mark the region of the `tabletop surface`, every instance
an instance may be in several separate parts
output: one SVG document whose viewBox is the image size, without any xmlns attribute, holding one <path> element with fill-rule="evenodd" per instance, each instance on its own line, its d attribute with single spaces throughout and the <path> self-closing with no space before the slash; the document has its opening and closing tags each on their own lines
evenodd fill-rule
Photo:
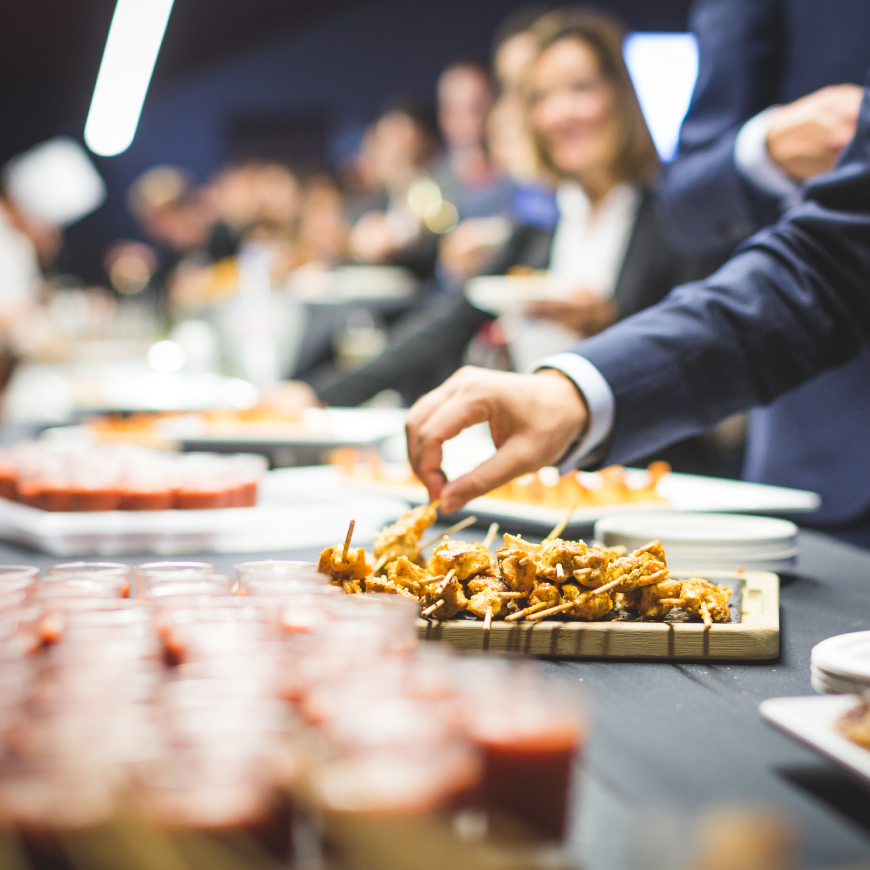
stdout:
<svg viewBox="0 0 870 870">
<path fill-rule="evenodd" d="M 870 553 L 815 532 L 801 532 L 798 574 L 783 578 L 781 596 L 781 654 L 778 661 L 741 664 L 694 664 L 595 660 L 545 663 L 588 698 L 593 726 L 576 807 L 577 821 L 571 847 L 589 870 L 620 870 L 637 866 L 619 834 L 653 812 L 671 820 L 696 818 L 698 808 L 711 803 L 738 803 L 746 807 L 776 807 L 788 817 L 802 841 L 802 866 L 812 868 L 870 867 L 870 795 L 818 755 L 766 726 L 759 717 L 758 704 L 768 697 L 813 694 L 810 684 L 810 650 L 814 644 L 831 635 L 870 628 Z M 26 563 L 46 567 L 59 559 L 0 543 L 0 563 Z M 199 555 L 231 574 L 233 563 L 258 556 Z M 314 558 L 316 551 L 293 551 L 292 558 Z M 154 560 L 152 556 L 123 559 L 131 563 Z M 262 557 L 289 557 L 285 552 Z"/>
</svg>

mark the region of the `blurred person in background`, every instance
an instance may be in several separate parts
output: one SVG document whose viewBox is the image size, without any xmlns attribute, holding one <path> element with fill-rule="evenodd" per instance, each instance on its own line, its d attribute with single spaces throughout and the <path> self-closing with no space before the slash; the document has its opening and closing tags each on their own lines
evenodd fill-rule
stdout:
<svg viewBox="0 0 870 870">
<path fill-rule="evenodd" d="M 196 189 L 190 176 L 185 170 L 172 166 L 163 165 L 151 168 L 136 178 L 128 191 L 127 200 L 129 210 L 139 224 L 145 237 L 158 248 L 158 265 L 151 281 L 159 301 L 166 301 L 166 296 L 179 292 L 171 286 L 179 266 L 186 260 L 202 265 L 212 260 L 209 251 L 211 229 L 215 222 L 214 214 L 205 197 Z"/>
<path fill-rule="evenodd" d="M 53 287 L 46 280 L 55 270 L 64 243 L 64 228 L 76 222 L 100 206 L 106 195 L 105 185 L 86 153 L 76 141 L 68 137 L 57 137 L 34 147 L 10 160 L 3 169 L 3 183 L 0 192 L 0 348 L 3 358 L 0 364 L 0 385 L 5 382 L 17 357 L 50 354 L 61 342 L 61 336 L 44 305 Z M 101 305 L 109 295 L 94 290 L 84 291 Z"/>
<path fill-rule="evenodd" d="M 494 168 L 490 159 L 487 137 L 487 125 L 495 96 L 493 83 L 486 69 L 472 62 L 459 62 L 451 65 L 442 72 L 438 82 L 438 121 L 445 147 L 444 154 L 432 170 L 432 178 L 438 184 L 443 198 L 456 207 L 458 219 L 510 214 L 512 188 L 507 177 Z"/>
<path fill-rule="evenodd" d="M 528 270 L 545 270 L 570 282 L 577 289 L 561 302 L 537 306 L 519 327 L 514 349 L 523 356 L 564 347 L 660 300 L 677 283 L 695 276 L 696 264 L 674 252 L 664 239 L 655 216 L 650 188 L 658 172 L 658 158 L 622 57 L 623 30 L 616 20 L 604 14 L 580 10 L 551 13 L 536 27 L 537 54 L 533 62 L 526 106 L 538 157 L 559 186 L 561 213 L 556 230 L 518 224 L 487 272 L 501 275 L 518 266 Z M 439 383 L 460 365 L 471 341 L 481 327 L 494 321 L 494 314 L 474 307 L 462 293 L 430 303 L 424 311 L 410 317 L 392 334 L 388 350 L 358 370 L 338 377 L 328 374 L 311 380 L 320 401 L 334 405 L 357 405 L 385 389 L 397 389 L 408 403 Z M 515 368 L 523 369 L 525 359 L 514 358 Z"/>
<path fill-rule="evenodd" d="M 336 184 L 330 177 L 321 175 L 310 179 L 303 188 L 297 241 L 298 247 L 298 259 L 301 264 L 317 264 L 328 268 L 340 264 L 347 257 L 347 246 L 348 226 L 344 218 L 344 202 L 341 192 Z"/>
<path fill-rule="evenodd" d="M 425 223 L 426 201 L 418 205 L 410 193 L 421 182 L 426 182 L 437 152 L 438 136 L 433 115 L 423 106 L 411 100 L 400 100 L 389 107 L 367 130 L 364 136 L 358 161 L 358 170 L 364 191 L 348 200 L 347 217 L 352 226 L 348 241 L 349 252 L 359 263 L 404 266 L 411 269 L 422 279 L 433 276 L 437 249 L 437 236 Z"/>
<path fill-rule="evenodd" d="M 681 130 L 678 156 L 664 174 L 659 189 L 662 223 L 674 243 L 688 252 L 728 256 L 739 242 L 777 219 L 781 213 L 800 199 L 802 185 L 833 168 L 855 131 L 865 76 L 870 65 L 870 5 L 863 0 L 835 0 L 821 5 L 798 0 L 705 0 L 695 3 L 690 24 L 699 42 L 699 75 L 693 99 Z M 819 377 L 751 413 L 743 475 L 748 480 L 815 491 L 822 495 L 822 508 L 811 518 L 829 524 L 855 520 L 870 510 L 870 400 L 870 351 L 864 351 L 850 362 Z"/>
<path fill-rule="evenodd" d="M 552 188 L 544 182 L 527 121 L 525 107 L 525 90 L 530 66 L 536 54 L 536 39 L 531 28 L 545 11 L 540 7 L 527 7 L 514 12 L 501 24 L 493 41 L 491 56 L 498 92 L 486 121 L 486 137 L 487 151 L 493 171 L 504 179 L 499 189 L 500 214 L 520 223 L 553 229 L 558 217 Z M 445 279 L 457 286 L 480 271 L 510 235 L 511 223 L 502 217 L 464 219 L 454 231 L 442 237 L 439 252 L 439 262 Z"/>
<path fill-rule="evenodd" d="M 202 188 L 196 188 L 187 173 L 174 167 L 160 166 L 147 171 L 134 182 L 128 196 L 129 205 L 147 237 L 162 247 L 162 257 L 153 281 L 174 313 L 183 313 L 202 308 L 223 300 L 236 291 L 238 280 L 235 258 L 245 245 L 256 244 L 269 250 L 276 279 L 280 280 L 298 264 L 296 246 L 301 207 L 301 188 L 294 173 L 281 164 L 264 161 L 251 161 L 222 169 Z"/>
</svg>

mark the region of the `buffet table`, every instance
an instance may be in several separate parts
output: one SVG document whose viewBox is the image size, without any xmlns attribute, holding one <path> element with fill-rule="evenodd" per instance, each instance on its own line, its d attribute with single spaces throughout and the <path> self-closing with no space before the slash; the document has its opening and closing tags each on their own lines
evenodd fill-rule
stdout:
<svg viewBox="0 0 870 870">
<path fill-rule="evenodd" d="M 758 703 L 771 696 L 811 695 L 809 662 L 811 646 L 828 636 L 869 627 L 870 552 L 845 545 L 824 534 L 803 532 L 798 575 L 783 578 L 781 599 L 782 651 L 778 663 L 705 665 L 593 661 L 552 663 L 548 665 L 574 677 L 591 702 L 593 725 L 571 851 L 589 870 L 620 870 L 638 866 L 622 834 L 657 816 L 668 819 L 677 838 L 681 821 L 694 825 L 699 809 L 712 803 L 735 802 L 745 807 L 774 807 L 786 815 L 802 843 L 803 867 L 837 869 L 870 864 L 870 795 L 819 757 L 764 725 L 758 714 Z M 0 543 L 0 563 L 25 563 L 46 567 L 57 559 Z M 230 575 L 237 557 L 199 554 Z M 313 558 L 316 551 L 298 550 L 291 557 Z M 128 557 L 125 561 L 136 563 L 146 558 Z"/>
</svg>

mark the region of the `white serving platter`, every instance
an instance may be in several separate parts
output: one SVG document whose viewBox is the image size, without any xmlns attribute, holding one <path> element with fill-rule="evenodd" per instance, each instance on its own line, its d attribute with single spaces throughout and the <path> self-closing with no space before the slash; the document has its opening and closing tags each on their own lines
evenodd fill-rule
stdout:
<svg viewBox="0 0 870 870">
<path fill-rule="evenodd" d="M 159 434 L 167 440 L 179 442 L 188 447 L 195 447 L 199 444 L 298 446 L 332 448 L 343 446 L 367 447 L 376 445 L 403 432 L 406 412 L 392 409 L 312 408 L 304 410 L 300 424 L 273 422 L 260 423 L 252 422 L 226 423 L 216 426 L 201 416 L 193 414 L 164 420 L 159 423 Z"/>
<path fill-rule="evenodd" d="M 80 512 L 82 513 L 46 512 L 0 498 L 0 538 L 57 556 L 112 555 L 135 553 L 166 555 L 206 552 L 268 552 L 306 548 L 320 548 L 344 540 L 350 518 L 356 520 L 355 538 L 362 542 L 370 541 L 375 531 L 399 516 L 408 507 L 403 501 L 384 495 L 374 496 L 341 486 L 338 480 L 325 489 L 322 475 L 286 474 L 290 469 L 269 472 L 261 483 L 259 503 L 256 507 L 202 510 Z"/>
<path fill-rule="evenodd" d="M 772 698 L 762 702 L 759 708 L 760 715 L 769 724 L 793 738 L 815 750 L 839 766 L 865 787 L 870 787 L 870 751 L 852 742 L 840 734 L 835 727 L 836 720 L 860 701 L 857 695 L 825 695 L 821 696 Z"/>
<path fill-rule="evenodd" d="M 606 516 L 619 513 L 661 511 L 716 512 L 758 514 L 798 514 L 810 512 L 819 506 L 821 500 L 815 493 L 746 482 L 670 472 L 661 480 L 657 491 L 667 501 L 614 504 L 578 508 L 572 515 L 570 527 L 589 525 Z M 487 497 L 472 500 L 457 516 L 473 514 L 483 521 L 496 521 L 507 524 L 512 522 L 548 531 L 565 517 L 565 510 Z M 401 498 L 413 504 L 428 502 L 428 494 L 423 486 L 359 478 L 346 478 L 348 485 Z M 626 478 L 629 486 L 641 487 L 647 482 L 646 470 L 626 469 Z"/>
</svg>

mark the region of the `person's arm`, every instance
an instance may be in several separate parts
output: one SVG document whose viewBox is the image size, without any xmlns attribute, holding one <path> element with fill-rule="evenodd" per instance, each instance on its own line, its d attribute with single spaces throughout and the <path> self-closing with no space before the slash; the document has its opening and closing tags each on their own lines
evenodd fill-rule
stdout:
<svg viewBox="0 0 870 870">
<path fill-rule="evenodd" d="M 690 107 L 682 126 L 677 157 L 663 172 L 658 188 L 658 205 L 665 230 L 675 246 L 692 254 L 709 255 L 728 254 L 735 245 L 762 227 L 777 220 L 780 196 L 755 186 L 740 171 L 735 160 L 735 146 L 743 123 L 777 101 L 783 37 L 780 6 L 775 0 L 699 0 L 694 5 L 690 23 L 699 45 L 699 73 Z"/>
<path fill-rule="evenodd" d="M 574 349 L 605 379 L 613 397 L 613 420 L 606 442 L 606 462 L 623 462 L 704 430 L 733 413 L 768 402 L 827 369 L 845 363 L 870 339 L 870 99 L 865 93 L 857 133 L 837 170 L 807 185 L 804 203 L 788 212 L 778 224 L 755 237 L 746 248 L 706 281 L 678 288 L 663 302 L 622 322 Z M 555 447 L 573 443 L 596 424 L 566 391 L 555 397 L 542 379 L 555 377 L 572 384 L 577 383 L 563 367 L 562 374 L 539 373 L 511 383 L 476 380 L 466 372 L 461 383 L 443 384 L 437 407 L 428 396 L 411 410 L 408 420 L 409 455 L 420 478 L 452 508 L 517 475 L 557 460 Z M 469 425 L 489 420 L 499 451 L 486 467 L 446 485 L 439 469 L 441 444 Z M 530 421 L 518 419 L 513 396 L 535 396 L 534 415 L 552 420 L 552 430 L 545 438 L 529 431 Z"/>
</svg>

